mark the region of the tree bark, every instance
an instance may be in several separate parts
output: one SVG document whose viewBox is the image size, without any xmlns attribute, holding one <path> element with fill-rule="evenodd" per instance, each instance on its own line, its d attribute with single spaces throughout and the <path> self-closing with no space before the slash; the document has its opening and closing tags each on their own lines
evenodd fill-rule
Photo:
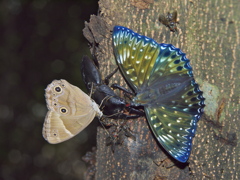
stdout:
<svg viewBox="0 0 240 180">
<path fill-rule="evenodd" d="M 113 154 L 110 147 L 106 145 L 106 133 L 104 129 L 100 127 L 98 129 L 97 142 L 95 179 L 135 179 L 139 180 L 144 179 L 167 179 L 171 180 L 190 179 L 240 179 L 239 175 L 240 169 L 240 149 L 238 142 L 240 131 L 240 113 L 239 109 L 240 99 L 240 85 L 239 81 L 240 73 L 240 42 L 240 4 L 238 0 L 221 1 L 209 0 L 202 0 L 196 1 L 186 0 L 182 1 L 178 0 L 153 1 L 149 0 L 99 0 L 99 16 L 92 15 L 84 30 L 84 35 L 92 45 L 95 41 L 97 45 L 95 53 L 100 64 L 100 68 L 103 78 L 112 71 L 117 65 L 113 54 L 111 32 L 115 25 L 119 25 L 127 27 L 139 33 L 155 39 L 158 43 L 170 43 L 184 51 L 190 60 L 195 78 L 201 89 L 204 93 L 206 107 L 205 108 L 205 113 L 198 123 L 198 127 L 196 135 L 193 142 L 193 147 L 191 155 L 187 163 L 183 164 L 175 161 L 166 153 L 154 137 L 147 123 L 146 119 L 142 118 L 135 120 L 129 120 L 127 123 L 137 140 L 126 138 L 121 145 L 117 145 Z M 165 14 L 174 10 L 178 12 L 178 32 L 173 33 L 158 20 L 160 14 Z M 128 87 L 119 72 L 110 80 L 123 86 Z"/>
</svg>

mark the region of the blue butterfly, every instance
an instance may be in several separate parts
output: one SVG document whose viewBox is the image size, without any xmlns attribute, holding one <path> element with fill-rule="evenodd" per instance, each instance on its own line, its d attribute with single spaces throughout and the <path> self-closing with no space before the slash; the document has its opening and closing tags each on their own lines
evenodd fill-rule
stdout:
<svg viewBox="0 0 240 180">
<path fill-rule="evenodd" d="M 203 113 L 204 103 L 205 98 L 202 96 L 203 92 L 199 88 L 193 77 L 192 68 L 184 53 L 179 49 L 170 44 L 159 44 L 152 39 L 145 36 L 140 35 L 125 27 L 119 26 L 115 26 L 113 32 L 113 43 L 114 53 L 119 67 L 126 80 L 136 95 L 133 99 L 131 105 L 136 106 L 143 106 L 145 111 L 148 122 L 156 138 L 164 148 L 172 157 L 181 162 L 186 162 L 189 158 L 192 146 L 192 140 L 195 135 L 198 121 Z"/>
</svg>

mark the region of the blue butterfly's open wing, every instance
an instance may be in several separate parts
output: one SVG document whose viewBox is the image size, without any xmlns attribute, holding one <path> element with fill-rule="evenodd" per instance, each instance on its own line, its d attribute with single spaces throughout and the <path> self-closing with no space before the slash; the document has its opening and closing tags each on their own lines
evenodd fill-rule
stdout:
<svg viewBox="0 0 240 180">
<path fill-rule="evenodd" d="M 196 131 L 197 126 L 197 122 L 203 112 L 204 104 L 204 100 L 202 93 L 199 89 L 193 78 L 192 69 L 184 53 L 179 49 L 170 44 L 159 44 L 152 39 L 138 34 L 127 28 L 115 25 L 113 33 L 113 40 L 114 52 L 119 66 L 126 80 L 137 95 L 133 100 L 134 105 L 144 105 L 146 115 L 151 128 L 158 140 L 167 151 L 176 159 L 181 162 L 186 162 L 190 154 L 192 141 Z"/>
</svg>

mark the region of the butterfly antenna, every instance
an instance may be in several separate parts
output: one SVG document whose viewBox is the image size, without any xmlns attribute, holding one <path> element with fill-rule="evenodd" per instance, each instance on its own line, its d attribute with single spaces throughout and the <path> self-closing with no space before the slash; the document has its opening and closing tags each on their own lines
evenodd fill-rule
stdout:
<svg viewBox="0 0 240 180">
<path fill-rule="evenodd" d="M 88 96 L 92 97 L 93 91 L 93 83 L 91 81 L 91 88 L 90 95 Z"/>
<path fill-rule="evenodd" d="M 114 96 L 105 96 L 103 100 L 101 102 L 99 106 L 101 108 L 102 105 L 105 100 L 108 100 Z"/>
<path fill-rule="evenodd" d="M 110 115 L 106 116 L 109 118 L 111 118 L 113 116 L 120 114 L 120 112 Z"/>
</svg>

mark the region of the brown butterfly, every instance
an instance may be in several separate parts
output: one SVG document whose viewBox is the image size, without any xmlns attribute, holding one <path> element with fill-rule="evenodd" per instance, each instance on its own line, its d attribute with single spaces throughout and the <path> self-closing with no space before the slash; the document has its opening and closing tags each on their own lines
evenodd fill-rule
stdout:
<svg viewBox="0 0 240 180">
<path fill-rule="evenodd" d="M 65 80 L 61 79 L 62 80 L 55 80 L 50 84 L 49 84 L 45 90 L 45 96 L 48 109 L 47 115 L 46 115 L 42 133 L 45 140 L 52 144 L 60 143 L 69 139 L 76 135 L 80 132 L 90 124 L 96 115 L 99 119 L 103 115 L 98 106 L 90 97 L 77 87 L 69 83 Z"/>
</svg>

